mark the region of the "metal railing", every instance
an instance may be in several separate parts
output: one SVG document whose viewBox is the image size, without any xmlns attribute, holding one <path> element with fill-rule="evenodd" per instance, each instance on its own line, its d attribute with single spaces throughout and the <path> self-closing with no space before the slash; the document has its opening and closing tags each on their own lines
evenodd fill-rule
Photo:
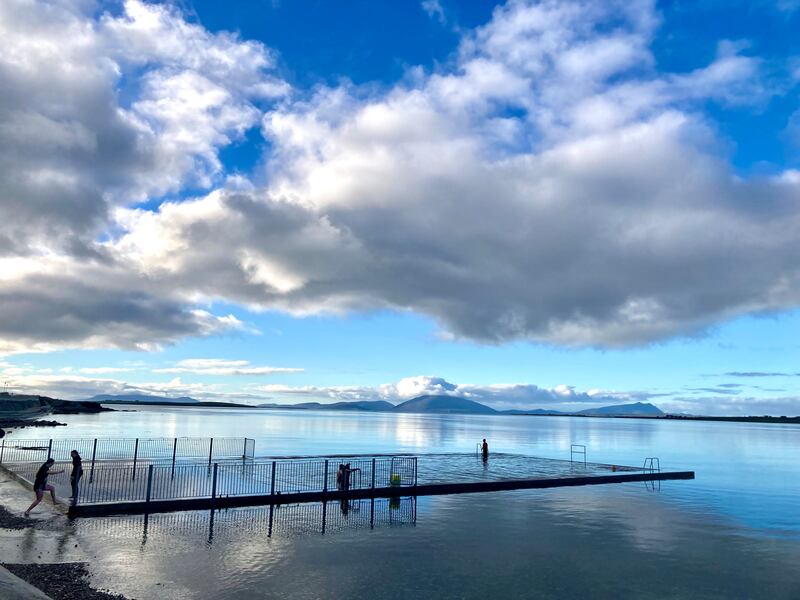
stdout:
<svg viewBox="0 0 800 600">
<path fill-rule="evenodd" d="M 51 457 L 57 462 L 71 460 L 71 451 L 76 449 L 83 459 L 84 469 L 92 480 L 96 464 L 100 461 L 132 461 L 134 469 L 134 479 L 137 473 L 136 467 L 140 461 L 170 461 L 173 468 L 178 460 L 204 460 L 209 467 L 214 460 L 241 459 L 250 459 L 254 458 L 255 442 L 250 438 L 205 438 L 178 437 L 174 438 L 139 438 L 117 439 L 94 438 L 74 439 L 0 439 L 0 465 L 20 465 L 26 463 L 43 463 Z"/>
<path fill-rule="evenodd" d="M 385 487 L 409 487 L 417 484 L 417 457 L 402 456 L 348 459 L 347 463 L 327 458 L 292 460 L 214 462 L 210 468 L 205 464 L 110 464 L 96 464 L 93 480 L 81 483 L 77 503 L 84 504 L 230 497 L 245 496 L 259 496 L 340 490 L 361 490 Z M 50 477 L 50 482 L 58 486 L 68 486 L 68 472 Z M 32 472 L 19 474 L 26 478 L 32 478 Z M 54 470 L 62 468 L 57 464 Z"/>
</svg>

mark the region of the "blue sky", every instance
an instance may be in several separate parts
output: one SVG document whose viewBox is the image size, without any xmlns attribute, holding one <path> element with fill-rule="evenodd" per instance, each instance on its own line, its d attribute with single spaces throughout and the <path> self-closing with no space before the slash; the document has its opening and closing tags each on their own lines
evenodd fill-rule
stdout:
<svg viewBox="0 0 800 600">
<path fill-rule="evenodd" d="M 502 408 L 574 408 L 646 400 L 673 411 L 718 414 L 800 414 L 800 262 L 800 37 L 800 5 L 787 0 L 751 2 L 479 2 L 427 0 L 421 2 L 281 0 L 222 4 L 209 0 L 158 3 L 13 0 L 0 14 L 0 31 L 13 51 L 0 56 L 0 78 L 18 93 L 0 99 L 0 181 L 6 191 L 0 210 L 11 234 L 0 236 L 0 290 L 6 310 L 0 320 L 0 378 L 11 390 L 80 398 L 99 393 L 136 392 L 252 402 L 364 399 L 403 400 L 420 393 L 456 393 Z M 51 49 L 53 35 L 68 41 Z"/>
</svg>

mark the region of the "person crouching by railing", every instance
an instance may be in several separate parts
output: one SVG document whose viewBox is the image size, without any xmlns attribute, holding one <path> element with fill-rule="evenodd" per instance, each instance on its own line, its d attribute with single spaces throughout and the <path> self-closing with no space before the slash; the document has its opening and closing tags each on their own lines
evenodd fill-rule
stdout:
<svg viewBox="0 0 800 600">
<path fill-rule="evenodd" d="M 75 450 L 71 450 L 72 464 L 72 471 L 70 477 L 70 482 L 72 493 L 71 500 L 72 506 L 76 505 L 79 492 L 79 484 L 83 474 L 81 455 Z"/>
<path fill-rule="evenodd" d="M 48 458 L 46 462 L 40 467 L 35 476 L 34 485 L 35 500 L 24 513 L 25 518 L 29 516 L 32 509 L 40 503 L 43 498 L 45 491 L 50 491 L 54 505 L 59 503 L 55 494 L 55 488 L 47 483 L 48 476 L 63 473 L 63 470 L 57 471 L 50 471 L 55 462 L 53 458 Z"/>
</svg>

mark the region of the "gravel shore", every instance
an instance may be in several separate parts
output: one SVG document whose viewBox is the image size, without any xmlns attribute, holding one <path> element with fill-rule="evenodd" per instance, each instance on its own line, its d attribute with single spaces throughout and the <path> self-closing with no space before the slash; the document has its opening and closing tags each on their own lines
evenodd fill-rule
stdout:
<svg viewBox="0 0 800 600">
<path fill-rule="evenodd" d="M 55 600 L 129 600 L 125 596 L 94 589 L 89 584 L 86 563 L 75 563 L 41 564 L 2 564 L 10 572 L 41 590 Z"/>
<path fill-rule="evenodd" d="M 12 513 L 7 510 L 2 506 L 0 506 L 0 528 L 16 530 L 23 529 L 36 526 L 36 521 L 19 516 Z"/>
</svg>

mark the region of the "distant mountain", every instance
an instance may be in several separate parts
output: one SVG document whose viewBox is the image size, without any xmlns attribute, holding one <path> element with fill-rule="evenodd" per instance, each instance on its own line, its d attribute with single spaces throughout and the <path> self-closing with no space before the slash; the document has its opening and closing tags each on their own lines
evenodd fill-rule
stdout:
<svg viewBox="0 0 800 600">
<path fill-rule="evenodd" d="M 404 402 L 396 406 L 384 400 L 368 401 L 344 401 L 331 403 L 309 402 L 294 404 L 259 404 L 258 408 L 275 409 L 386 412 L 464 414 L 548 415 L 609 416 L 664 416 L 663 412 L 652 404 L 646 403 L 637 403 L 594 408 L 572 413 L 546 409 L 513 410 L 499 411 L 477 402 L 462 397 L 443 395 L 423 395 Z M 202 402 L 190 397 L 174 398 L 142 394 L 99 394 L 85 402 L 112 404 L 142 404 L 231 407 L 246 407 L 246 405 L 220 402 Z"/>
<path fill-rule="evenodd" d="M 327 404 L 316 402 L 308 402 L 289 405 L 285 405 L 272 403 L 257 405 L 262 408 L 290 409 L 299 410 L 326 410 L 349 411 L 394 411 L 395 405 L 385 401 L 353 401 L 349 402 L 343 401 Z"/>
<path fill-rule="evenodd" d="M 398 412 L 419 413 L 476 414 L 496 414 L 497 411 L 485 405 L 460 397 L 441 395 L 423 395 L 404 402 L 396 406 L 394 410 Z"/>
<path fill-rule="evenodd" d="M 89 402 L 110 403 L 136 403 L 149 404 L 153 403 L 164 404 L 195 404 L 200 402 L 190 397 L 181 397 L 175 398 L 160 396 L 140 394 L 121 394 L 117 395 L 103 394 L 92 396 L 88 400 Z"/>
<path fill-rule="evenodd" d="M 658 408 L 652 404 L 637 402 L 630 404 L 615 405 L 583 410 L 573 414 L 592 416 L 662 416 L 665 414 Z"/>
<path fill-rule="evenodd" d="M 570 415 L 571 413 L 561 411 L 546 409 L 514 409 L 502 411 L 502 414 L 513 415 Z"/>
</svg>

